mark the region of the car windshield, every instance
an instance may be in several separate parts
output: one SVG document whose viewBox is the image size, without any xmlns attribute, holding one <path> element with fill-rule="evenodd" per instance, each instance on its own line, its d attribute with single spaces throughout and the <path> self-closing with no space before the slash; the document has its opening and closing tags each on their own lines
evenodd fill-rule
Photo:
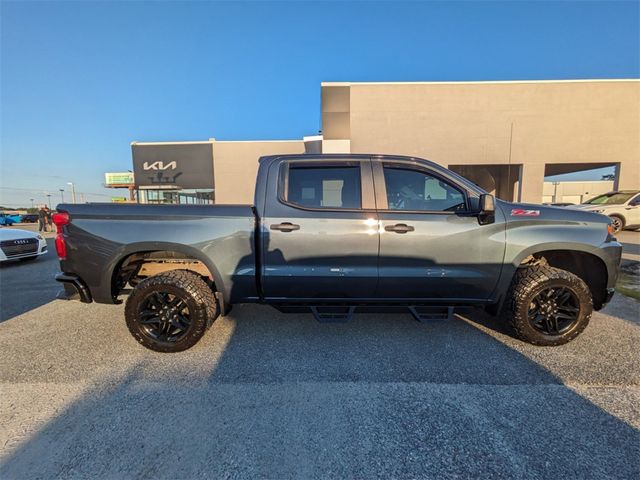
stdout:
<svg viewBox="0 0 640 480">
<path fill-rule="evenodd" d="M 634 196 L 636 192 L 628 193 L 616 192 L 613 192 L 601 195 L 600 195 L 589 200 L 585 202 L 586 204 L 601 205 L 606 205 L 623 204 L 627 202 L 630 198 Z"/>
</svg>

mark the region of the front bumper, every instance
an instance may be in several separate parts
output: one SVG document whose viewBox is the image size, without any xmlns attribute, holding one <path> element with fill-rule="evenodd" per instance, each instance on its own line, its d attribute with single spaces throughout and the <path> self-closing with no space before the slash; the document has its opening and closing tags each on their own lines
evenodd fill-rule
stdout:
<svg viewBox="0 0 640 480">
<path fill-rule="evenodd" d="M 607 285 L 607 290 L 614 288 L 616 284 L 620 266 L 622 253 L 622 246 L 618 241 L 605 242 L 600 247 L 600 249 L 603 254 L 599 256 L 605 263 L 608 272 Z"/>
<path fill-rule="evenodd" d="M 603 302 L 603 306 L 609 303 L 611 300 L 615 292 L 615 289 L 613 288 L 607 288 L 605 298 Z"/>
<path fill-rule="evenodd" d="M 61 273 L 55 276 L 56 281 L 61 282 L 64 288 L 58 292 L 57 297 L 58 299 L 69 300 L 79 300 L 84 303 L 92 303 L 92 298 L 91 293 L 80 277 L 79 276 L 72 274 Z"/>
</svg>

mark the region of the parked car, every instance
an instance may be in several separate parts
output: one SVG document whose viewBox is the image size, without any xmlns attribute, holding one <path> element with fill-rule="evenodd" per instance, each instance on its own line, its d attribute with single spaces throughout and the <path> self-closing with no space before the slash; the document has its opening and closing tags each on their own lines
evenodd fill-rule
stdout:
<svg viewBox="0 0 640 480">
<path fill-rule="evenodd" d="M 15 260 L 32 260 L 47 253 L 47 244 L 45 239 L 40 235 L 34 232 L 18 229 L 0 229 L 0 262 Z"/>
<path fill-rule="evenodd" d="M 39 215 L 37 214 L 24 214 L 26 215 L 22 215 L 21 222 L 22 223 L 37 223 L 38 221 Z"/>
<path fill-rule="evenodd" d="M 595 197 L 581 204 L 570 208 L 585 210 L 609 216 L 616 233 L 623 229 L 635 229 L 640 228 L 640 191 L 636 190 L 619 191 L 609 192 Z"/>
<path fill-rule="evenodd" d="M 404 309 L 420 321 L 451 317 L 455 309 L 481 305 L 494 314 L 502 312 L 518 337 L 536 345 L 560 345 L 573 339 L 588 325 L 593 309 L 600 309 L 612 298 L 622 249 L 613 236 L 609 219 L 591 212 L 505 202 L 494 198 L 471 182 L 434 163 L 422 159 L 398 156 L 354 155 L 286 155 L 260 158 L 253 205 L 210 205 L 60 204 L 53 219 L 57 227 L 56 247 L 62 272 L 56 279 L 65 285 L 60 298 L 77 298 L 84 302 L 115 303 L 133 287 L 125 305 L 126 324 L 136 340 L 149 349 L 172 353 L 190 348 L 201 338 L 217 316 L 227 314 L 233 304 L 252 302 L 266 303 L 286 312 L 310 311 L 320 322 L 347 321 L 356 310 Z"/>
<path fill-rule="evenodd" d="M 2 213 L 0 213 L 0 225 L 5 226 L 10 226 L 16 223 L 20 223 L 21 219 L 21 215 L 14 215 Z"/>
</svg>

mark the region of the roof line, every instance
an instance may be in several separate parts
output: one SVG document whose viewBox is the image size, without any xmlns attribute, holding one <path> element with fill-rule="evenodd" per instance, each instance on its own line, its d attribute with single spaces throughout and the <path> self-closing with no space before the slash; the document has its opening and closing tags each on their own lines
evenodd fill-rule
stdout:
<svg viewBox="0 0 640 480">
<path fill-rule="evenodd" d="M 294 140 L 290 139 L 288 140 L 221 140 L 216 140 L 212 143 L 304 143 L 304 139 Z"/>
<path fill-rule="evenodd" d="M 151 142 L 147 142 L 131 141 L 131 145 L 168 145 L 191 144 L 210 144 L 214 142 L 210 140 L 205 141 L 167 141 Z"/>
<path fill-rule="evenodd" d="M 576 83 L 599 82 L 605 83 L 608 82 L 639 82 L 640 78 L 619 78 L 617 79 L 573 79 L 551 80 L 500 80 L 478 81 L 427 81 L 405 82 L 321 82 L 321 86 L 341 86 L 364 85 L 429 85 L 484 84 L 492 84 L 545 83 Z"/>
</svg>

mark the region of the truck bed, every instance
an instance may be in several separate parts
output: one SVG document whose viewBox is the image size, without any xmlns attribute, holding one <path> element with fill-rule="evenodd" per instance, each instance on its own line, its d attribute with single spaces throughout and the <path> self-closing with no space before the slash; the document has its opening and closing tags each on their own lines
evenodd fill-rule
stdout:
<svg viewBox="0 0 640 480">
<path fill-rule="evenodd" d="M 164 205 L 94 203 L 90 204 L 62 204 L 57 207 L 58 212 L 68 212 L 72 221 L 65 228 L 64 235 L 67 246 L 67 258 L 61 261 L 62 273 L 72 273 L 81 278 L 91 292 L 94 301 L 106 303 L 113 303 L 117 294 L 113 272 L 133 253 L 146 252 L 177 252 L 200 261 L 209 268 L 218 288 L 222 288 L 228 302 L 233 298 L 252 298 L 257 296 L 255 276 L 256 261 L 254 252 L 255 218 L 252 205 Z"/>
</svg>

